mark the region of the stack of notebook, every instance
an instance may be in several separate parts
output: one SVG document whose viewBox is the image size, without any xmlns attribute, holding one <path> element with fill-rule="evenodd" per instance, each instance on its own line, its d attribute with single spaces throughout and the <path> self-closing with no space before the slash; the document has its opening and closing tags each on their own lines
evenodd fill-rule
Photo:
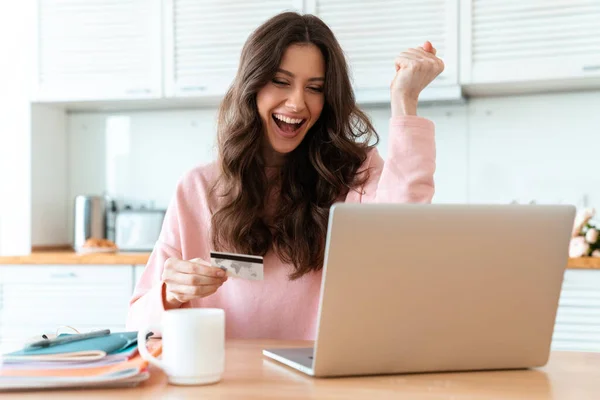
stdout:
<svg viewBox="0 0 600 400">
<path fill-rule="evenodd" d="M 61 335 L 52 344 L 30 345 L 18 351 L 2 355 L 0 362 L 0 390 L 12 390 L 54 388 L 109 387 L 135 386 L 149 377 L 146 361 L 142 359 L 137 350 L 137 332 L 123 332 L 119 333 L 108 333 L 80 339 L 73 337 L 66 340 L 70 335 Z M 149 350 L 155 357 L 161 352 L 160 341 L 149 341 Z"/>
</svg>

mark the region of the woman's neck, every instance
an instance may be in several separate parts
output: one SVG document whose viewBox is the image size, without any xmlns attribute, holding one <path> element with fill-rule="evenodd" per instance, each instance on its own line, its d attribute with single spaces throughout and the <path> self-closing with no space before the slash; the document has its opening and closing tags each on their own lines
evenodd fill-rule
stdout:
<svg viewBox="0 0 600 400">
<path fill-rule="evenodd" d="M 267 143 L 263 144 L 262 152 L 263 158 L 265 165 L 265 167 L 270 168 L 278 168 L 282 167 L 285 161 L 286 157 L 285 155 L 277 152 Z"/>
</svg>

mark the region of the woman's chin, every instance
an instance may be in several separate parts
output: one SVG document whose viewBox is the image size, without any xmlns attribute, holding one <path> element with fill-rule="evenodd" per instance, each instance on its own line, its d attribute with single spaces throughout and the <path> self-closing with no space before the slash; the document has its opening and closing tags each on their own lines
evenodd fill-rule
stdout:
<svg viewBox="0 0 600 400">
<path fill-rule="evenodd" d="M 272 149 L 273 147 L 274 152 L 282 156 L 284 156 L 290 153 L 297 148 L 299 143 L 297 144 L 293 144 L 287 143 L 289 144 L 272 144 Z"/>
<path fill-rule="evenodd" d="M 302 140 L 302 136 L 298 136 L 293 140 L 278 138 L 280 137 L 276 136 L 270 138 L 270 144 L 272 149 L 277 153 L 284 155 L 288 154 L 295 150 L 298 147 Z"/>
</svg>

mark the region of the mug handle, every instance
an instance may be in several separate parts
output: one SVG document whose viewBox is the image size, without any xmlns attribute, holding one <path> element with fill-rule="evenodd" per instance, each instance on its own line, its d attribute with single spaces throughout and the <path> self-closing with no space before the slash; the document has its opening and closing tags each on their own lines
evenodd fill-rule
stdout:
<svg viewBox="0 0 600 400">
<path fill-rule="evenodd" d="M 148 332 L 152 331 L 156 332 L 161 330 L 157 327 L 148 327 L 138 331 L 137 339 L 138 345 L 138 350 L 142 358 L 147 361 L 151 364 L 157 367 L 166 372 L 165 365 L 155 357 L 148 352 L 146 345 L 146 337 Z"/>
</svg>

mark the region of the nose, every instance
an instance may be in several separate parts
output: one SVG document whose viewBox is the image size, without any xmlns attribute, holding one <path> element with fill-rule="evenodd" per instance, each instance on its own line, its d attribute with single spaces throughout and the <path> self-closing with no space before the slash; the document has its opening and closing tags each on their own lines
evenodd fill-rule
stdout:
<svg viewBox="0 0 600 400">
<path fill-rule="evenodd" d="M 291 111 L 296 112 L 300 112 L 305 109 L 304 92 L 303 88 L 293 89 L 286 101 L 285 106 Z"/>
</svg>

